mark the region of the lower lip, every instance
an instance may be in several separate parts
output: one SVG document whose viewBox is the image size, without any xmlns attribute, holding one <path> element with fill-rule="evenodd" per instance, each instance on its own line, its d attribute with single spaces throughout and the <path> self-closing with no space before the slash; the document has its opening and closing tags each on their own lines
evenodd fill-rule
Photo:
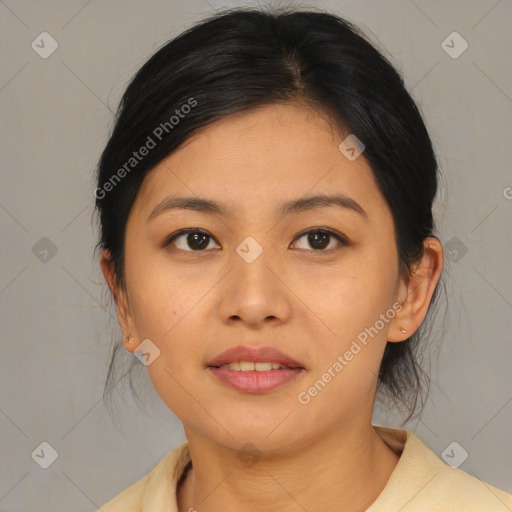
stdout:
<svg viewBox="0 0 512 512">
<path fill-rule="evenodd" d="M 237 390 L 252 393 L 258 393 L 270 391 L 295 379 L 304 371 L 300 368 L 294 369 L 284 369 L 265 371 L 240 371 L 214 367 L 207 368 L 223 383 Z"/>
</svg>

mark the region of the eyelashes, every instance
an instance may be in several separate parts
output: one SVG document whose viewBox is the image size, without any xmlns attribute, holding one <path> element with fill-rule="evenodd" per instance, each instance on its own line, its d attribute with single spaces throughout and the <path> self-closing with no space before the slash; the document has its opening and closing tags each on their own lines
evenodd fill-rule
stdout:
<svg viewBox="0 0 512 512">
<path fill-rule="evenodd" d="M 210 240 L 215 240 L 214 237 L 207 232 L 198 228 L 188 228 L 180 230 L 169 237 L 164 242 L 163 247 L 173 246 L 171 250 L 193 253 L 197 253 L 204 252 L 210 245 Z M 303 249 L 311 252 L 328 254 L 339 250 L 345 246 L 349 245 L 346 237 L 340 233 L 329 228 L 320 227 L 310 229 L 301 233 L 295 237 L 293 241 L 299 240 L 307 236 L 307 244 L 320 244 L 321 248 Z M 325 249 L 324 242 L 327 237 L 329 240 L 328 245 L 331 245 L 331 239 L 337 240 L 338 244 L 333 248 Z M 183 237 L 183 241 L 180 248 L 176 246 L 176 241 Z M 192 249 L 189 244 L 196 245 L 196 249 Z M 196 235 L 186 237 L 184 235 Z M 317 238 L 315 235 L 321 235 Z"/>
</svg>

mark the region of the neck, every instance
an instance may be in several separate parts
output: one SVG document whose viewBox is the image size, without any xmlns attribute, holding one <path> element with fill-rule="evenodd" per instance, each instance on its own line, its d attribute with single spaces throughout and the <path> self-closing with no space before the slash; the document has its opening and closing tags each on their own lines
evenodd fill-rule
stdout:
<svg viewBox="0 0 512 512">
<path fill-rule="evenodd" d="M 193 465 L 177 494 L 179 512 L 185 512 L 190 509 L 202 512 L 224 512 L 228 510 L 245 510 L 253 512 L 266 512 L 271 509 L 322 511 L 341 510 L 364 511 L 373 503 L 384 488 L 400 457 L 388 447 L 369 424 L 365 427 L 344 427 L 293 449 L 276 454 L 261 454 L 261 458 L 239 460 L 237 453 L 218 445 L 196 433 L 186 431 Z"/>
</svg>

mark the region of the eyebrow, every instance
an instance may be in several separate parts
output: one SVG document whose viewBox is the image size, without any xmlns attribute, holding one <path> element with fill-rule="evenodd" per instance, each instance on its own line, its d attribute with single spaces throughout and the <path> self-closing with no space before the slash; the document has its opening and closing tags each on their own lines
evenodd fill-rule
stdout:
<svg viewBox="0 0 512 512">
<path fill-rule="evenodd" d="M 354 200 L 342 194 L 329 195 L 324 194 L 303 197 L 282 203 L 276 210 L 276 215 L 281 218 L 289 215 L 315 209 L 336 206 L 351 211 L 355 212 L 367 219 L 367 214 L 363 208 Z M 171 196 L 166 198 L 157 205 L 150 214 L 147 220 L 148 222 L 152 219 L 164 212 L 176 209 L 185 209 L 213 215 L 219 215 L 227 217 L 232 217 L 233 213 L 231 209 L 221 203 L 209 199 L 194 197 L 175 197 Z"/>
</svg>

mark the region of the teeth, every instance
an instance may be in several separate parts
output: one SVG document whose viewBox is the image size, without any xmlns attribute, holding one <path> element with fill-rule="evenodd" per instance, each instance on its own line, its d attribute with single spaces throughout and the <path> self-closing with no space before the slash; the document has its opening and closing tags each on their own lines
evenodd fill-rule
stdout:
<svg viewBox="0 0 512 512">
<path fill-rule="evenodd" d="M 234 362 L 220 366 L 222 368 L 238 371 L 267 371 L 280 369 L 282 368 L 286 369 L 289 367 L 273 362 L 255 362 L 242 361 L 238 362 Z"/>
<path fill-rule="evenodd" d="M 272 368 L 272 363 L 270 362 L 256 362 L 254 365 L 255 370 L 258 371 L 270 371 Z"/>
</svg>

